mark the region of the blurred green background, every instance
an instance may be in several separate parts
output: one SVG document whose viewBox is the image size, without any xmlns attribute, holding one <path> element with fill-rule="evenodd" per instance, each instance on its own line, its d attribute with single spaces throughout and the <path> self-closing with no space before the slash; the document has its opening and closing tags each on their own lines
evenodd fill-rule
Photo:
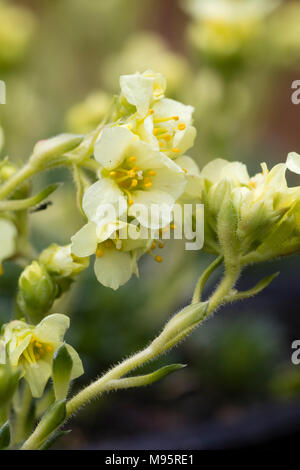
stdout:
<svg viewBox="0 0 300 470">
<path fill-rule="evenodd" d="M 251 171 L 259 172 L 259 162 L 266 161 L 269 166 L 284 160 L 289 151 L 300 151 L 299 123 L 300 107 L 291 103 L 291 83 L 300 76 L 300 1 L 242 0 L 224 0 L 227 15 L 221 14 L 220 4 L 208 12 L 202 8 L 206 0 L 40 0 L 0 1 L 0 79 L 7 83 L 7 105 L 0 105 L 0 124 L 4 131 L 5 143 L 2 154 L 19 163 L 26 160 L 35 142 L 63 131 L 84 133 L 94 128 L 101 120 L 118 88 L 118 75 L 151 69 L 164 73 L 168 81 L 167 95 L 195 106 L 195 124 L 198 134 L 195 146 L 190 152 L 200 167 L 216 157 L 246 161 Z M 72 433 L 61 442 L 64 447 L 75 448 L 123 439 L 131 439 L 134 447 L 136 436 L 182 429 L 188 435 L 196 424 L 210 422 L 233 422 L 257 407 L 262 410 L 285 403 L 300 407 L 300 368 L 291 363 L 291 342 L 300 335 L 299 302 L 299 260 L 295 258 L 248 270 L 241 282 L 241 287 L 248 288 L 262 277 L 280 268 L 281 275 L 268 290 L 254 300 L 224 309 L 160 362 L 174 361 L 187 363 L 189 367 L 150 388 L 106 396 L 85 410 L 74 420 Z M 183 306 L 190 297 L 198 274 L 212 259 L 201 252 L 185 252 L 182 243 L 175 241 L 164 249 L 164 263 L 156 265 L 151 258 L 143 260 L 140 279 L 133 279 L 116 293 L 99 285 L 91 270 L 85 272 L 67 295 L 56 303 L 54 310 L 69 314 L 72 319 L 68 340 L 81 353 L 86 373 L 77 386 L 85 383 L 115 362 L 144 346 L 162 326 L 171 313 Z M 46 175 L 47 181 L 64 181 L 64 185 L 51 198 L 52 204 L 46 211 L 30 215 L 31 237 L 39 251 L 51 242 L 69 243 L 70 237 L 82 224 L 82 218 L 76 208 L 71 178 L 64 169 Z M 19 267 L 6 263 L 4 276 L 0 277 L 0 325 L 12 317 Z M 232 445 L 240 439 L 237 434 L 232 436 Z"/>
</svg>

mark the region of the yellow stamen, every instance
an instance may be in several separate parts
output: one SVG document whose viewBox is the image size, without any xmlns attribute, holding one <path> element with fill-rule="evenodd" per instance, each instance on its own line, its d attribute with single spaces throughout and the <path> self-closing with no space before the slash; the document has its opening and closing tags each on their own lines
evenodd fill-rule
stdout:
<svg viewBox="0 0 300 470">
<path fill-rule="evenodd" d="M 177 153 L 179 153 L 181 151 L 177 148 L 172 148 L 172 152 Z"/>
<path fill-rule="evenodd" d="M 173 116 L 171 117 L 159 118 L 155 118 L 152 120 L 156 123 L 166 122 L 171 120 L 175 120 L 175 121 L 179 120 L 179 116 Z"/>
<path fill-rule="evenodd" d="M 131 162 L 132 162 L 136 161 L 136 157 L 134 156 L 130 156 L 132 157 L 129 157 L 128 161 Z"/>
<path fill-rule="evenodd" d="M 49 345 L 46 347 L 47 352 L 48 351 L 49 352 L 53 352 L 53 347 Z"/>
<path fill-rule="evenodd" d="M 111 248 L 112 246 L 112 241 L 110 240 L 106 240 L 104 244 L 106 248 Z"/>
<path fill-rule="evenodd" d="M 250 187 L 254 189 L 256 187 L 256 183 L 254 181 L 250 181 L 249 184 Z"/>
<path fill-rule="evenodd" d="M 185 123 L 182 123 L 178 124 L 178 130 L 185 130 L 186 126 Z"/>
<path fill-rule="evenodd" d="M 137 179 L 133 179 L 131 183 L 131 187 L 136 187 L 138 184 L 138 180 Z"/>
<path fill-rule="evenodd" d="M 116 175 L 116 171 L 112 171 L 109 173 L 110 177 L 115 177 Z"/>
<path fill-rule="evenodd" d="M 176 227 L 174 223 L 172 223 L 171 225 L 170 223 L 170 228 L 173 229 L 177 228 Z"/>
<path fill-rule="evenodd" d="M 151 246 L 152 251 L 153 250 L 156 249 L 156 242 L 153 242 Z"/>
<path fill-rule="evenodd" d="M 148 183 L 144 184 L 144 188 L 148 189 L 149 188 L 152 186 L 152 182 L 146 182 Z"/>
<path fill-rule="evenodd" d="M 160 242 L 158 245 L 161 250 L 164 246 L 164 243 Z"/>
<path fill-rule="evenodd" d="M 129 205 L 132 205 L 134 202 L 131 198 L 128 202 Z"/>
<path fill-rule="evenodd" d="M 151 170 L 148 172 L 149 176 L 156 176 L 156 171 L 152 170 Z"/>
<path fill-rule="evenodd" d="M 166 135 L 162 138 L 167 142 L 169 142 L 172 138 L 173 137 L 169 134 Z"/>
<path fill-rule="evenodd" d="M 162 257 L 157 255 L 156 257 L 155 255 L 155 261 L 159 263 L 160 263 L 164 260 L 163 259 Z"/>
</svg>

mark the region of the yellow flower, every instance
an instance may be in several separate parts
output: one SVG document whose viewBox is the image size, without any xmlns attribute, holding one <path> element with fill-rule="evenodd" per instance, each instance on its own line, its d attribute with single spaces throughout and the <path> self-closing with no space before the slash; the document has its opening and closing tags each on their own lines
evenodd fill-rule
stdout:
<svg viewBox="0 0 300 470">
<path fill-rule="evenodd" d="M 4 325 L 2 329 L 2 336 L 0 338 L 6 349 L 6 354 L 1 354 L 0 359 L 2 364 L 9 363 L 14 367 L 20 367 L 22 370 L 22 375 L 28 383 L 33 397 L 40 397 L 43 393 L 46 384 L 52 373 L 52 365 L 53 357 L 55 352 L 63 342 L 64 333 L 69 327 L 70 321 L 67 316 L 60 314 L 52 314 L 43 319 L 37 326 L 30 325 L 22 321 L 16 320 Z M 83 369 L 81 361 L 77 353 L 70 345 L 66 345 L 68 351 L 73 361 L 73 365 L 71 375 L 71 380 L 76 378 L 83 374 Z"/>
</svg>

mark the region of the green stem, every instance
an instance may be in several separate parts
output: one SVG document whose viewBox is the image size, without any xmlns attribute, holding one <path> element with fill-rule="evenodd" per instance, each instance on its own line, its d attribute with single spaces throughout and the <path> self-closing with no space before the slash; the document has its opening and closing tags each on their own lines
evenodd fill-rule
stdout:
<svg viewBox="0 0 300 470">
<path fill-rule="evenodd" d="M 241 267 L 237 264 L 235 265 L 227 266 L 225 270 L 224 276 L 220 284 L 211 297 L 209 301 L 208 314 L 212 312 L 219 306 L 223 303 L 225 299 L 232 289 L 237 281 L 240 275 L 241 271 Z"/>
<path fill-rule="evenodd" d="M 195 288 L 192 300 L 192 304 L 194 304 L 200 302 L 203 289 L 207 281 L 216 268 L 221 264 L 223 260 L 223 256 L 220 256 L 216 259 L 215 259 L 213 263 L 211 263 L 201 276 L 199 278 Z"/>
<path fill-rule="evenodd" d="M 239 266 L 231 266 L 229 270 L 228 265 L 222 281 L 212 296 L 208 303 L 200 303 L 192 304 L 184 309 L 173 317 L 167 324 L 159 336 L 147 347 L 143 350 L 135 354 L 113 368 L 97 380 L 82 390 L 67 403 L 67 408 L 66 419 L 86 404 L 106 391 L 110 389 L 111 385 L 116 386 L 116 380 L 120 378 L 149 361 L 155 358 L 178 343 L 194 330 L 213 310 L 223 303 L 224 299 L 232 289 L 239 275 L 241 270 Z M 23 449 L 35 449 L 35 443 L 40 441 L 37 431 L 33 441 L 29 438 L 23 445 Z M 142 386 L 142 380 L 139 380 L 137 386 Z"/>
</svg>

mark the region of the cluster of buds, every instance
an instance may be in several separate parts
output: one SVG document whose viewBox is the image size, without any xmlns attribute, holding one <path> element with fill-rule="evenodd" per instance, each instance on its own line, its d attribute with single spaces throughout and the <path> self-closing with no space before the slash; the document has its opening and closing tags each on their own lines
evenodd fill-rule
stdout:
<svg viewBox="0 0 300 470">
<path fill-rule="evenodd" d="M 300 252 L 300 187 L 288 187 L 285 175 L 287 169 L 300 175 L 300 156 L 294 152 L 288 155 L 287 162 L 276 165 L 269 171 L 265 163 L 261 164 L 262 172 L 250 178 L 246 166 L 238 162 L 230 162 L 220 159 L 211 162 L 205 166 L 201 173 L 202 184 L 201 197 L 206 209 L 205 226 L 205 249 L 210 252 L 221 254 L 228 257 L 235 257 L 238 262 L 242 264 L 253 263 Z"/>
<path fill-rule="evenodd" d="M 143 229 L 160 230 L 171 224 L 174 204 L 191 191 L 193 186 L 193 180 L 198 174 L 197 166 L 193 160 L 184 154 L 193 144 L 197 132 L 192 125 L 193 108 L 171 99 L 165 98 L 166 80 L 161 73 L 147 72 L 121 76 L 120 81 L 121 92 L 115 106 L 112 119 L 101 131 L 94 146 L 94 156 L 99 165 L 97 182 L 90 186 L 83 196 L 82 207 L 88 221 L 86 225 L 72 237 L 72 252 L 79 257 L 96 254 L 95 271 L 97 278 L 103 285 L 116 289 L 129 280 L 133 273 L 138 273 L 137 260 L 146 252 L 151 252 L 152 241 L 151 236 L 142 236 Z M 122 238 L 119 231 L 135 228 L 135 237 Z M 162 258 L 156 255 L 155 259 L 160 262 Z M 149 214 L 155 215 L 149 218 Z"/>
<path fill-rule="evenodd" d="M 19 279 L 17 299 L 17 304 L 19 315 L 28 318 L 31 322 L 36 323 L 47 314 L 51 308 L 55 300 L 61 296 L 64 291 L 68 290 L 75 276 L 88 267 L 89 261 L 87 258 L 77 258 L 72 254 L 70 245 L 64 246 L 60 246 L 53 244 L 46 249 L 41 253 L 38 261 L 34 261 L 24 269 Z"/>
</svg>

